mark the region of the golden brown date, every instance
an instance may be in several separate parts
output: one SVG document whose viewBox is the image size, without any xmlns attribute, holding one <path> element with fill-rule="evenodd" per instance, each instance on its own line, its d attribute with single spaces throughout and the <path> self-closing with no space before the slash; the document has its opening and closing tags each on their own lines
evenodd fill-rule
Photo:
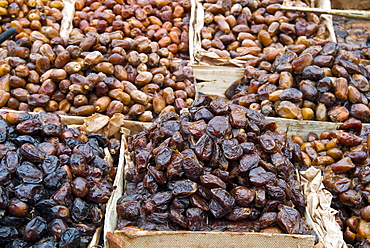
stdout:
<svg viewBox="0 0 370 248">
<path fill-rule="evenodd" d="M 128 113 L 131 116 L 137 116 L 143 114 L 145 111 L 145 107 L 143 105 L 139 104 L 135 104 L 131 106 Z"/>
<path fill-rule="evenodd" d="M 145 93 L 138 90 L 134 90 L 130 92 L 130 95 L 133 100 L 138 103 L 144 105 L 144 106 L 148 104 L 149 100 L 148 96 Z"/>
<path fill-rule="evenodd" d="M 55 59 L 54 64 L 56 68 L 63 68 L 67 63 L 71 61 L 71 57 L 69 52 L 67 51 L 63 51 L 61 52 L 57 55 Z"/>
<path fill-rule="evenodd" d="M 58 102 L 54 100 L 50 100 L 45 107 L 45 110 L 49 112 L 54 112 L 58 110 L 59 106 Z"/>
<path fill-rule="evenodd" d="M 127 105 L 129 104 L 131 100 L 131 96 L 128 94 L 124 92 L 120 89 L 114 89 L 110 91 L 109 92 L 109 96 L 112 98 L 117 100 L 121 102 L 125 105 Z"/>
<path fill-rule="evenodd" d="M 366 120 L 369 116 L 368 100 L 366 97 L 369 86 L 368 79 L 363 75 L 356 73 L 362 68 L 367 76 L 370 72 L 360 62 L 355 52 L 343 50 L 338 52 L 338 45 L 330 42 L 308 43 L 302 38 L 298 44 L 288 46 L 283 53 L 278 54 L 272 61 L 260 61 L 258 67 L 247 66 L 242 82 L 235 83 L 227 91 L 227 96 L 241 105 L 252 109 L 256 109 L 269 116 L 286 116 L 286 118 L 311 119 L 326 121 L 342 122 L 351 117 Z M 290 101 L 292 111 L 287 111 L 288 108 L 280 107 L 281 101 Z M 353 62 L 349 62 L 345 59 L 353 58 Z M 332 67 L 322 67 L 318 65 L 324 65 Z"/>
<path fill-rule="evenodd" d="M 103 96 L 99 98 L 94 102 L 94 106 L 95 110 L 96 111 L 101 113 L 106 111 L 111 101 L 111 98 L 108 96 Z"/>
<path fill-rule="evenodd" d="M 50 96 L 51 96 L 55 93 L 56 89 L 56 85 L 52 80 L 48 79 L 49 80 L 44 81 L 41 85 L 38 91 L 39 94 L 44 94 Z"/>
<path fill-rule="evenodd" d="M 82 106 L 81 106 L 75 109 L 75 114 L 79 116 L 90 116 L 95 113 L 95 109 L 94 105 L 84 105 Z M 68 112 L 67 110 L 66 112 Z"/>
<path fill-rule="evenodd" d="M 10 93 L 6 92 L 2 90 L 0 90 L 0 107 L 1 107 L 5 106 L 10 98 Z"/>
<path fill-rule="evenodd" d="M 113 64 L 112 64 L 108 62 L 101 62 L 99 63 L 93 67 L 93 70 L 97 72 L 101 72 L 107 75 L 110 75 L 114 73 L 114 68 Z"/>
<path fill-rule="evenodd" d="M 139 73 L 135 80 L 135 84 L 140 87 L 144 86 L 151 82 L 151 81 L 153 78 L 153 77 L 152 73 L 145 71 L 140 73 Z"/>
<path fill-rule="evenodd" d="M 117 100 L 112 100 L 114 101 L 111 101 L 106 111 L 107 115 L 110 117 L 111 117 L 115 114 L 118 113 L 122 113 L 124 105 L 123 104 L 123 103 Z"/>
<path fill-rule="evenodd" d="M 88 105 L 88 99 L 85 95 L 79 94 L 81 95 L 76 95 L 73 100 L 73 104 L 75 107 L 79 107 L 84 105 Z"/>
<path fill-rule="evenodd" d="M 26 82 L 23 78 L 16 76 L 11 76 L 9 79 L 10 87 L 15 88 L 24 88 L 26 86 Z"/>
<path fill-rule="evenodd" d="M 20 88 L 16 88 L 12 90 L 11 91 L 11 95 L 17 99 L 18 100 L 22 102 L 27 102 L 30 96 L 30 94 L 27 90 Z"/>
</svg>

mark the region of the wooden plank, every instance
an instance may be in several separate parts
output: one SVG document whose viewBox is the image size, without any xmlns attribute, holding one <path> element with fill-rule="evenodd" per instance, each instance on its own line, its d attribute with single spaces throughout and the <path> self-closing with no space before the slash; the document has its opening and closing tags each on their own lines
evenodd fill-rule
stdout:
<svg viewBox="0 0 370 248">
<path fill-rule="evenodd" d="M 214 248 L 247 248 L 264 247 L 275 248 L 288 247 L 311 248 L 314 243 L 314 236 L 306 235 L 271 234 L 238 232 L 226 232 L 178 231 L 116 231 L 115 234 L 125 242 L 125 248 L 140 248 L 144 247 L 159 248 L 180 248 L 191 247 Z"/>
<path fill-rule="evenodd" d="M 369 11 L 357 10 L 348 10 L 328 9 L 313 8 L 303 7 L 293 7 L 289 6 L 289 7 L 281 5 L 280 8 L 282 10 L 294 11 L 307 12 L 317 13 L 322 14 L 326 14 L 338 16 L 341 16 L 349 18 L 357 18 L 366 20 L 370 20 L 370 13 Z"/>
<path fill-rule="evenodd" d="M 226 66 L 210 66 L 194 65 L 190 65 L 193 69 L 194 73 L 194 75 L 198 81 L 210 81 L 227 82 L 234 81 L 243 77 L 245 68 L 230 67 Z"/>
<path fill-rule="evenodd" d="M 234 82 L 238 80 L 243 77 L 244 73 L 244 68 L 238 68 L 223 66 L 209 66 L 191 65 L 194 75 L 197 80 L 197 88 L 198 92 L 212 96 L 225 97 L 224 93 L 229 86 Z"/>
<path fill-rule="evenodd" d="M 124 162 L 125 164 L 124 158 L 125 160 L 124 154 L 126 150 L 125 136 L 123 134 L 121 137 L 121 148 L 120 150 L 118 166 L 115 179 L 113 185 L 114 189 L 106 207 L 106 211 L 104 223 L 104 236 L 105 238 L 108 232 L 109 232 L 113 233 L 116 228 L 118 216 L 117 215 L 116 209 L 117 201 L 119 198 L 123 193 L 124 171 Z M 104 242 L 105 247 L 108 247 L 108 243 L 107 245 L 106 240 L 104 237 Z"/>
<path fill-rule="evenodd" d="M 195 55 L 194 54 L 194 40 L 196 21 L 196 0 L 190 0 L 191 4 L 191 11 L 189 27 L 189 50 L 190 64 L 193 64 L 194 62 Z"/>
<path fill-rule="evenodd" d="M 289 135 L 295 134 L 298 135 L 303 136 L 301 137 L 306 138 L 310 132 L 316 133 L 317 134 L 321 134 L 321 132 L 326 131 L 331 131 L 336 130 L 338 126 L 342 124 L 342 123 L 327 122 L 319 121 L 302 120 L 288 119 L 281 118 L 275 117 L 267 117 L 267 119 L 269 119 L 273 120 L 277 123 L 278 129 L 285 132 Z M 363 127 L 367 126 L 370 127 L 370 123 L 363 123 Z"/>
<path fill-rule="evenodd" d="M 336 130 L 341 123 L 328 122 L 308 120 L 303 120 L 289 119 L 277 117 L 266 117 L 267 119 L 274 120 L 277 124 L 278 129 L 282 131 L 287 133 L 289 136 L 293 134 L 303 136 L 301 137 L 306 138 L 311 132 L 315 133 L 319 135 L 324 131 L 331 131 Z M 145 128 L 149 128 L 152 124 L 151 122 L 146 123 L 134 121 L 125 121 L 122 126 L 130 130 L 131 130 L 131 134 L 135 134 L 141 131 Z M 370 123 L 363 123 L 363 127 L 370 127 Z"/>
</svg>

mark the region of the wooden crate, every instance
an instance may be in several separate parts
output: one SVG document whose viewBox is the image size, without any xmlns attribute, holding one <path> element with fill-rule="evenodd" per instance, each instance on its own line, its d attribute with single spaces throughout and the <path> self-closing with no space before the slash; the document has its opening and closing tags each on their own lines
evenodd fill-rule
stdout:
<svg viewBox="0 0 370 248">
<path fill-rule="evenodd" d="M 350 1 L 346 0 L 331 0 L 331 4 L 333 9 L 345 9 L 343 10 L 349 9 L 366 10 L 370 10 L 370 4 L 368 0 L 354 0 Z"/>
<path fill-rule="evenodd" d="M 273 234 L 255 233 L 227 232 L 205 232 L 197 231 L 193 232 L 189 231 L 115 231 L 113 234 L 123 241 L 118 246 L 128 248 L 140 248 L 144 247 L 159 248 L 184 248 L 190 247 L 213 248 L 253 248 L 260 247 L 279 248 L 283 247 L 298 248 L 311 248 L 314 243 L 314 236 L 304 235 Z M 108 247 L 115 248 L 117 243 L 108 242 Z"/>
<path fill-rule="evenodd" d="M 75 12 L 75 4 L 76 0 L 62 0 L 64 7 L 62 11 L 63 17 L 61 21 L 60 30 L 59 34 L 63 39 L 68 40 L 69 37 L 73 29 L 73 20 Z M 189 0 L 192 4 L 190 13 L 189 36 L 189 54 L 192 54 L 193 50 L 193 42 L 195 15 L 196 6 L 195 4 L 195 0 Z M 77 116 L 61 115 L 62 120 L 67 122 L 66 124 L 70 123 L 75 124 L 83 124 L 83 119 L 88 116 Z M 171 61 L 179 64 L 184 61 L 188 63 L 188 60 L 184 60 L 177 58 L 173 58 Z M 193 84 L 194 84 L 195 92 L 194 101 L 197 97 L 198 93 L 196 85 L 196 81 L 194 78 Z M 16 110 L 11 110 L 6 106 L 0 107 L 0 111 L 18 111 Z M 140 122 L 138 121 L 126 121 L 125 119 L 125 124 L 130 125 L 127 123 L 134 122 Z M 189 71 L 193 70 L 189 67 L 186 67 Z M 4 42 L 3 47 L 6 46 L 6 42 Z M 142 124 L 145 126 L 148 124 Z M 151 111 L 154 113 L 154 110 Z"/>
<path fill-rule="evenodd" d="M 104 246 L 107 248 L 140 248 L 144 247 L 161 248 L 180 248 L 191 247 L 214 248 L 219 248 L 246 247 L 244 248 L 260 247 L 279 248 L 284 247 L 311 248 L 314 244 L 315 237 L 310 235 L 267 234 L 261 233 L 237 232 L 194 231 L 155 231 L 133 230 L 122 231 L 116 230 L 118 218 L 116 210 L 116 201 L 123 195 L 125 186 L 124 177 L 125 172 L 132 168 L 133 164 L 130 154 L 126 149 L 127 145 L 124 138 L 121 148 L 120 161 L 124 161 L 124 169 L 117 172 L 117 180 L 119 177 L 119 182 L 117 182 L 117 187 L 112 195 L 110 204 L 107 210 L 104 228 Z M 133 133 L 139 133 L 144 127 L 139 123 L 135 124 L 140 126 L 134 127 L 135 123 L 131 122 Z"/>
<path fill-rule="evenodd" d="M 62 123 L 67 125 L 71 127 L 81 128 L 84 124 L 86 117 L 66 116 L 60 116 Z M 115 189 L 121 180 L 119 176 L 123 171 L 123 167 L 124 163 L 123 160 L 123 156 L 119 156 L 119 160 L 117 166 L 117 175 L 114 181 L 113 186 L 114 189 L 111 197 L 107 203 L 105 209 L 108 209 L 111 204 L 117 202 L 112 199 L 115 194 Z M 92 248 L 97 247 L 100 243 L 101 233 L 103 229 L 103 225 L 96 230 L 88 247 L 88 248 Z M 125 136 L 121 134 L 121 129 L 117 133 L 112 136 L 122 139 L 120 140 L 122 145 L 125 137 Z M 141 131 L 145 127 L 150 126 L 140 123 L 134 123 L 136 128 Z M 111 156 L 108 150 L 106 148 L 104 151 L 106 155 L 105 160 L 111 160 Z M 23 111 L 7 110 L 0 110 L 0 115 L 9 112 L 21 112 Z M 126 126 L 130 127 L 134 124 L 129 121 L 124 123 L 123 121 L 122 126 Z M 121 153 L 126 150 L 125 149 L 121 149 Z M 35 114 L 37 113 L 30 112 L 30 114 Z"/>
<path fill-rule="evenodd" d="M 192 4 L 195 4 L 195 19 L 193 23 L 192 22 L 193 27 L 192 28 L 194 33 L 191 38 L 193 38 L 192 45 L 194 46 L 191 55 L 191 61 L 193 65 L 208 65 L 212 66 L 213 65 L 231 67 L 238 67 L 243 68 L 245 61 L 256 57 L 249 55 L 234 58 L 230 60 L 220 58 L 219 56 L 214 53 L 211 53 L 204 50 L 201 45 L 201 31 L 204 26 L 204 13 L 203 0 L 193 0 Z M 333 26 L 331 20 L 331 15 L 321 15 L 321 19 L 322 23 L 326 25 L 327 31 L 327 35 L 326 39 L 333 41 L 336 41 Z M 330 0 L 303 0 L 308 6 L 323 9 L 331 9 L 331 4 Z M 284 1 L 283 5 L 290 5 L 290 2 L 294 2 L 295 0 L 291 1 Z"/>
<path fill-rule="evenodd" d="M 368 41 L 368 37 L 370 37 L 370 21 L 363 19 L 356 19 L 344 17 L 337 16 L 333 16 L 334 29 L 338 42 L 344 42 L 352 46 L 353 50 L 357 50 L 359 53 L 364 48 L 370 46 Z M 355 1 L 332 0 L 332 7 L 336 9 L 341 9 L 345 10 L 349 9 L 360 10 L 370 10 L 370 2 L 367 0 L 353 0 Z M 368 55 L 364 55 L 363 59 L 361 61 L 364 65 L 370 68 L 370 58 Z"/>
<path fill-rule="evenodd" d="M 211 59 L 207 59 L 207 63 L 202 63 L 202 55 L 201 40 L 200 31 L 203 27 L 204 11 L 201 0 L 196 0 L 196 8 L 195 12 L 196 18 L 193 28 L 194 33 L 192 36 L 194 40 L 192 42 L 193 46 L 190 55 L 191 57 L 190 64 L 193 69 L 195 78 L 197 79 L 197 83 L 198 91 L 201 93 L 213 96 L 224 97 L 224 93 L 230 84 L 242 78 L 244 73 L 243 65 L 239 63 L 241 60 L 237 60 L 229 62 L 225 62 L 226 66 L 222 64 L 216 57 L 213 64 Z M 331 15 L 322 15 L 323 24 L 324 22 L 328 30 L 328 35 L 327 39 L 331 41 L 336 41 Z M 325 9 L 330 9 L 330 0 L 315 0 L 311 1 L 307 1 L 309 6 Z"/>
<path fill-rule="evenodd" d="M 166 248 L 195 247 L 210 248 L 247 247 L 312 247 L 314 242 L 314 237 L 305 235 L 291 235 L 283 234 L 279 235 L 256 233 L 226 232 L 202 232 L 180 231 L 149 231 L 132 229 L 123 231 L 115 230 L 117 223 L 116 202 L 124 194 L 124 172 L 132 167 L 133 163 L 129 152 L 122 149 L 120 156 L 125 157 L 120 162 L 124 160 L 125 166 L 116 177 L 120 178 L 115 191 L 111 199 L 112 201 L 107 210 L 106 220 L 104 228 L 105 247 L 109 248 L 126 247 L 124 248 L 149 247 L 162 247 Z M 302 136 L 305 140 L 310 132 L 319 134 L 324 131 L 337 129 L 339 123 L 312 121 L 306 121 L 292 120 L 281 118 L 267 118 L 276 121 L 279 130 L 287 132 L 289 135 L 296 134 Z M 315 230 L 317 230 L 318 220 L 325 219 L 322 229 L 330 227 L 330 234 L 336 233 L 336 240 L 329 245 L 346 243 L 340 240 L 342 236 L 339 228 L 332 230 L 336 223 L 334 217 L 330 218 L 317 216 L 312 216 L 307 212 L 305 212 L 306 221 L 310 224 L 314 223 Z M 329 197 L 328 192 L 324 192 L 322 187 L 317 188 L 317 193 L 313 188 L 309 187 L 311 191 L 308 196 L 315 207 L 324 208 L 329 208 L 329 212 L 333 215 L 335 211 L 331 211 L 328 204 L 320 205 L 322 193 Z M 133 129 L 133 133 L 137 133 L 143 130 L 144 126 L 140 123 L 133 122 L 126 126 Z M 323 241 L 324 243 L 328 241 L 327 237 L 322 237 L 318 234 L 319 240 Z M 312 177 L 312 183 L 317 184 L 318 173 L 315 177 Z M 312 206 L 308 205 L 306 211 L 313 211 Z M 310 175 L 312 168 L 310 168 L 305 175 Z M 123 140 L 123 147 L 126 148 L 125 138 Z M 366 126 L 370 128 L 370 124 L 363 124 Z M 337 247 L 335 245 L 327 247 Z M 300 180 L 302 179 L 302 175 L 300 175 Z M 344 248 L 346 246 L 339 246 Z"/>
</svg>

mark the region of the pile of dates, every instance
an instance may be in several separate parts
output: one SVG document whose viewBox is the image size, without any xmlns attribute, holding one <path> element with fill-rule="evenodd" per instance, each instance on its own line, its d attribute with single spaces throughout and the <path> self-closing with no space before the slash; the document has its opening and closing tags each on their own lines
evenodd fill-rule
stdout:
<svg viewBox="0 0 370 248">
<path fill-rule="evenodd" d="M 116 171 L 112 164 L 104 159 L 105 155 L 103 150 L 106 146 L 114 155 L 118 153 L 120 143 L 115 139 L 108 140 L 105 136 L 97 134 L 86 135 L 75 128 L 69 128 L 61 122 L 60 118 L 57 114 L 43 112 L 32 116 L 27 113 L 18 113 L 1 114 L 0 122 L 0 247 L 7 247 L 87 247 L 97 228 L 103 225 L 104 212 L 102 208 L 111 196 L 112 186 Z"/>
<path fill-rule="evenodd" d="M 45 111 L 71 115 L 90 116 L 96 112 L 112 116 L 116 113 L 123 113 L 130 119 L 142 121 L 150 121 L 163 111 L 178 111 L 191 105 L 195 96 L 194 78 L 191 69 L 179 60 L 172 60 L 168 48 L 162 48 L 155 42 L 151 42 L 147 37 L 125 38 L 122 31 L 115 31 L 106 36 L 90 30 L 86 35 L 75 30 L 67 41 L 58 36 L 49 40 L 46 36 L 36 37 L 22 37 L 19 45 L 13 41 L 8 41 L 5 48 L 0 49 L 0 93 L 0 106 L 15 110 L 41 112 Z"/>
<path fill-rule="evenodd" d="M 226 90 L 225 95 L 235 103 L 260 112 L 266 116 L 274 116 L 292 119 L 342 122 L 352 117 L 369 123 L 370 111 L 369 105 L 370 91 L 370 69 L 361 63 L 360 58 L 349 45 L 343 43 L 339 44 L 331 42 L 325 44 L 312 46 L 303 44 L 289 45 L 284 53 L 279 54 L 273 62 L 262 61 L 255 67 L 248 66 L 242 79 L 235 82 Z"/>
<path fill-rule="evenodd" d="M 264 57 L 268 60 L 274 59 L 278 55 L 280 50 L 285 46 L 300 43 L 304 40 L 311 38 L 325 39 L 327 35 L 325 25 L 321 23 L 320 19 L 316 14 L 299 12 L 283 11 L 279 9 L 283 1 L 281 0 L 255 0 L 239 1 L 203 0 L 204 14 L 204 26 L 201 30 L 200 34 L 202 39 L 201 42 L 202 48 L 207 51 L 216 53 L 221 58 L 227 59 L 247 56 Z M 295 6 L 307 6 L 304 4 L 295 2 Z"/>
<path fill-rule="evenodd" d="M 357 54 L 361 56 L 361 59 L 370 60 L 370 26 L 369 22 L 362 20 L 349 19 L 342 17 L 334 17 L 333 21 L 334 27 L 338 42 L 344 42 L 350 45 Z M 370 65 L 370 61 L 364 61 L 368 67 Z"/>
<path fill-rule="evenodd" d="M 99 41 L 103 47 L 111 38 L 111 33 L 119 31 L 126 37 L 134 38 L 140 36 L 144 36 L 155 42 L 162 48 L 168 49 L 172 56 L 184 59 L 189 59 L 189 29 L 191 6 L 190 0 L 182 0 L 178 1 L 172 0 L 111 0 L 104 1 L 83 0 L 77 0 L 75 4 L 76 10 L 75 16 L 73 20 L 73 26 L 79 29 L 85 34 L 92 31 L 103 35 Z"/>
<path fill-rule="evenodd" d="M 368 21 L 357 19 L 359 20 L 350 19 L 343 17 L 333 16 L 333 23 L 338 43 L 339 42 L 344 42 L 352 46 L 354 50 L 361 50 L 362 48 L 370 46 L 370 42 L 367 40 L 370 35 L 370 25 Z"/>
<path fill-rule="evenodd" d="M 189 108 L 189 112 L 178 114 L 172 112 L 161 115 L 152 127 L 126 139 L 134 163 L 128 166 L 125 176 L 126 182 L 125 194 L 118 200 L 116 209 L 119 216 L 118 229 L 135 227 L 147 230 L 182 230 L 249 231 L 273 233 L 306 234 L 310 231 L 297 208 L 306 206 L 306 201 L 302 194 L 300 185 L 295 179 L 295 167 L 301 163 L 301 148 L 289 139 L 285 133 L 276 130 L 276 123 L 266 119 L 261 114 L 238 105 L 230 104 L 224 99 L 213 100 L 206 96 L 202 96 Z"/>
<path fill-rule="evenodd" d="M 324 131 L 320 135 L 310 134 L 308 138 L 308 142 L 304 142 L 302 138 L 298 136 L 292 137 L 292 140 L 301 146 L 304 165 L 313 165 L 322 169 L 323 173 L 323 182 L 325 186 L 333 195 L 331 206 L 339 212 L 336 215 L 336 219 L 343 232 L 344 238 L 349 247 L 357 247 L 361 248 L 370 247 L 370 190 L 369 186 L 370 180 L 370 169 L 369 165 L 370 161 L 369 151 L 370 147 L 370 129 L 362 127 L 361 121 L 351 118 L 338 127 L 339 130 L 331 131 Z"/>
<path fill-rule="evenodd" d="M 23 37 L 36 36 L 43 34 L 50 38 L 56 35 L 59 35 L 60 25 L 63 16 L 62 12 L 64 5 L 62 0 L 0 0 L 0 34 L 12 27 L 16 29 L 16 34 L 13 39 L 17 40 Z"/>
</svg>

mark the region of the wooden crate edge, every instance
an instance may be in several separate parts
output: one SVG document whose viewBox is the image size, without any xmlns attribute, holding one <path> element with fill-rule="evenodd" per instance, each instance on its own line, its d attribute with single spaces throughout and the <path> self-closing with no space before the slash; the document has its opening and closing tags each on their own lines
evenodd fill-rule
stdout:
<svg viewBox="0 0 370 248">
<path fill-rule="evenodd" d="M 234 232 L 190 231 L 115 231 L 114 235 L 119 238 L 126 247 L 142 247 L 149 243 L 153 244 L 154 240 L 158 242 L 157 247 L 189 247 L 197 244 L 201 244 L 201 247 L 206 248 L 210 247 L 215 248 L 219 248 L 238 247 L 244 247 L 248 248 L 255 247 L 278 247 L 277 244 L 284 245 L 287 247 L 291 247 L 310 248 L 314 245 L 315 237 L 310 235 L 271 234 L 247 232 Z M 173 244 L 176 240 L 176 246 Z"/>
</svg>

